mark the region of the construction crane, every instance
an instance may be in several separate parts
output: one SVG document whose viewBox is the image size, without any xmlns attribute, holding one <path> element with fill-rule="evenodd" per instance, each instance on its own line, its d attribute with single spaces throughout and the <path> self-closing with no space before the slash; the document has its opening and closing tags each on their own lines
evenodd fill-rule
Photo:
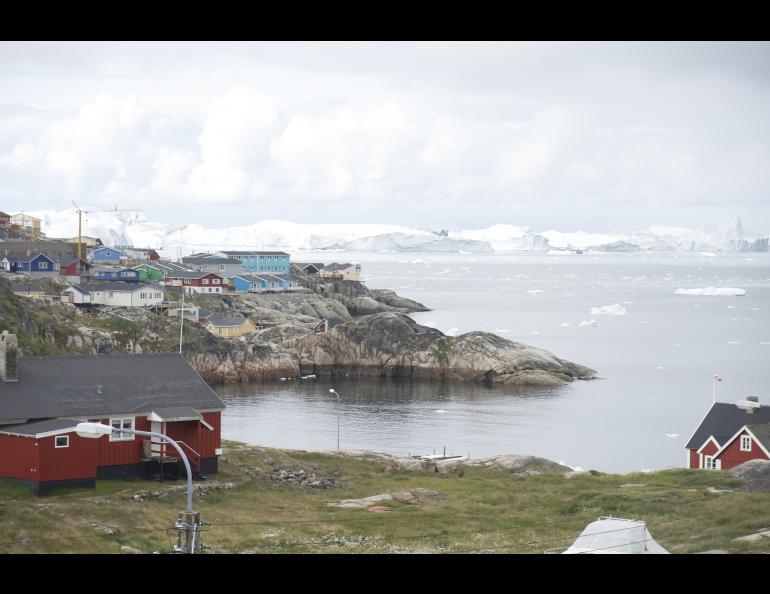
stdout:
<svg viewBox="0 0 770 594">
<path fill-rule="evenodd" d="M 82 215 L 91 212 L 107 212 L 111 213 L 126 212 L 136 212 L 145 210 L 143 209 L 118 209 L 116 204 L 113 209 L 105 210 L 82 210 L 74 200 L 71 201 L 77 210 L 78 216 L 78 245 L 77 249 L 78 259 L 82 259 Z"/>
</svg>

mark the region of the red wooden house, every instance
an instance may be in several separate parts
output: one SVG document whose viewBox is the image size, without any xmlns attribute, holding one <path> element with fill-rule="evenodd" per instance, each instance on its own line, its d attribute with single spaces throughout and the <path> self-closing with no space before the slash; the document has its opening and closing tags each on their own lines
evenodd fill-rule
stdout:
<svg viewBox="0 0 770 594">
<path fill-rule="evenodd" d="M 93 267 L 90 263 L 82 259 L 74 258 L 61 259 L 59 271 L 60 276 L 79 276 L 88 273 Z"/>
<path fill-rule="evenodd" d="M 76 423 L 84 421 L 102 422 L 115 428 L 153 431 L 167 435 L 181 444 L 190 462 L 194 475 L 216 473 L 221 452 L 221 412 L 225 405 L 185 359 L 178 353 L 40 357 L 16 357 L 16 336 L 4 333 L 0 337 L 0 477 L 31 485 L 39 495 L 60 487 L 93 487 L 97 478 L 148 477 L 164 468 L 184 471 L 174 449 L 159 442 L 128 434 L 91 439 L 78 437 Z"/>
<path fill-rule="evenodd" d="M 770 406 L 739 405 L 728 403 L 714 403 L 685 447 L 688 449 L 687 462 L 690 469 L 728 469 L 753 459 L 770 459 Z"/>
<path fill-rule="evenodd" d="M 215 273 L 200 271 L 174 271 L 165 274 L 164 281 L 166 285 L 175 286 L 182 286 L 185 292 L 189 294 L 196 293 L 221 293 L 226 286 L 225 278 Z"/>
</svg>

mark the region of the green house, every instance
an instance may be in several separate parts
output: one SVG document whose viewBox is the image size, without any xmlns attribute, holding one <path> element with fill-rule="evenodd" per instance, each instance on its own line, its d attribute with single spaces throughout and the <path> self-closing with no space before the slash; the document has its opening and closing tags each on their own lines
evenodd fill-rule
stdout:
<svg viewBox="0 0 770 594">
<path fill-rule="evenodd" d="M 140 280 L 146 280 L 163 281 L 164 277 L 163 271 L 159 268 L 149 264 L 145 263 L 134 267 L 134 269 L 139 271 L 140 276 Z"/>
</svg>

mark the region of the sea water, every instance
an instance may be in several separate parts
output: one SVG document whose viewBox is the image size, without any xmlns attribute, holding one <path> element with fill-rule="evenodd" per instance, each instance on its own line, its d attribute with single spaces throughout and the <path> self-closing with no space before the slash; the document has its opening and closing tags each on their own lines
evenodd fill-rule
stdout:
<svg viewBox="0 0 770 594">
<path fill-rule="evenodd" d="M 717 386 L 717 400 L 731 402 L 753 395 L 770 405 L 770 254 L 718 254 L 646 253 L 624 254 L 457 254 L 320 252 L 293 256 L 299 261 L 360 261 L 369 288 L 390 288 L 433 309 L 412 315 L 416 321 L 454 335 L 478 329 L 547 350 L 562 358 L 596 369 L 598 379 L 545 390 L 474 384 L 328 378 L 280 383 L 228 386 L 219 390 L 228 407 L 224 414 L 223 437 L 272 447 L 323 450 L 336 449 L 339 422 L 340 448 L 380 451 L 399 455 L 441 453 L 482 457 L 508 453 L 533 454 L 585 469 L 617 472 L 685 466 L 684 446 L 711 405 L 715 372 L 724 379 Z M 675 295 L 677 288 L 745 288 L 745 296 Z M 329 388 L 334 387 L 341 396 L 339 404 Z"/>
</svg>

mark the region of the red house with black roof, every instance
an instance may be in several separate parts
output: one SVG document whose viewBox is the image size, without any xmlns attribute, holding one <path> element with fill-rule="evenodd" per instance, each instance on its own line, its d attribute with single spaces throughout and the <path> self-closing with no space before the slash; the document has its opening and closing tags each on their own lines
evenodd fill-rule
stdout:
<svg viewBox="0 0 770 594">
<path fill-rule="evenodd" d="M 162 433 L 179 442 L 189 459 L 194 475 L 216 473 L 221 452 L 221 413 L 226 405 L 179 353 L 38 357 L 18 357 L 16 336 L 5 331 L 0 338 L 0 477 L 31 485 L 39 495 L 61 487 L 93 487 L 100 478 L 150 477 L 153 472 L 173 471 L 178 477 L 185 472 L 174 449 L 159 441 L 127 434 L 122 436 L 108 435 L 98 439 L 80 438 L 76 432 L 77 423 L 84 421 L 100 422 L 118 429 L 135 429 Z"/>
<path fill-rule="evenodd" d="M 761 406 L 755 397 L 749 397 L 746 401 L 737 404 L 727 403 L 714 403 L 686 445 L 688 468 L 697 469 L 728 469 L 753 459 L 770 459 L 770 406 Z"/>
</svg>

